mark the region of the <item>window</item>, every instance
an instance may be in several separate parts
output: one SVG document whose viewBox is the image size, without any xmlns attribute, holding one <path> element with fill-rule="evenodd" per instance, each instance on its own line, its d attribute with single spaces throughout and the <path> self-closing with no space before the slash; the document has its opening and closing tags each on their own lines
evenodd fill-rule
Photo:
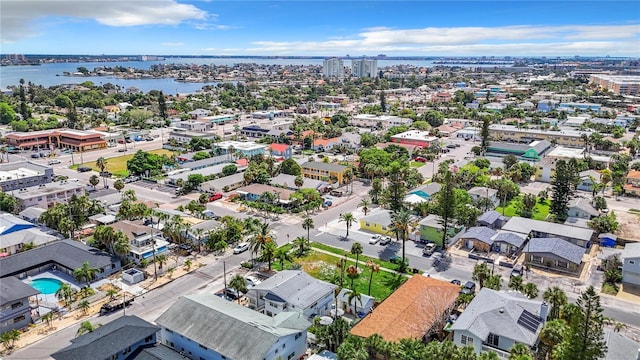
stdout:
<svg viewBox="0 0 640 360">
<path fill-rule="evenodd" d="M 23 304 L 20 300 L 20 302 L 13 303 L 11 306 L 12 310 L 13 309 L 19 308 L 23 306 Z"/>
<path fill-rule="evenodd" d="M 289 354 L 287 358 L 287 360 L 290 360 L 294 358 L 295 356 L 295 352 L 293 352 Z"/>
<path fill-rule="evenodd" d="M 557 267 L 562 268 L 566 268 L 567 270 L 569 266 L 568 262 L 561 261 L 557 261 Z"/>
<path fill-rule="evenodd" d="M 461 339 L 460 340 L 461 344 L 466 345 L 472 345 L 473 343 L 473 338 L 465 335 L 461 335 Z"/>
<path fill-rule="evenodd" d="M 296 334 L 295 336 L 295 340 L 299 339 L 302 335 L 301 331 L 300 333 Z"/>
<path fill-rule="evenodd" d="M 631 260 L 629 260 L 629 264 L 631 265 L 635 264 L 635 261 Z"/>
<path fill-rule="evenodd" d="M 498 336 L 494 334 L 490 333 L 487 340 L 487 343 L 492 346 L 497 347 L 499 342 L 499 336 Z"/>
<path fill-rule="evenodd" d="M 13 319 L 13 323 L 17 323 L 22 321 L 26 319 L 25 315 L 20 315 L 22 316 L 19 316 Z"/>
<path fill-rule="evenodd" d="M 152 340 L 153 338 L 153 336 L 148 336 L 145 338 L 145 342 L 148 342 Z"/>
<path fill-rule="evenodd" d="M 531 261 L 534 262 L 539 263 L 543 263 L 543 260 L 541 256 L 533 255 L 531 255 Z"/>
</svg>

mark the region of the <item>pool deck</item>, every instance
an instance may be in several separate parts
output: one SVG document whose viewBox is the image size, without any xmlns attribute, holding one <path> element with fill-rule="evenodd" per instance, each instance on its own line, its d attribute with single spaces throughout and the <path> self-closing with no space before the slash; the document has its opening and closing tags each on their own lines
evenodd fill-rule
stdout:
<svg viewBox="0 0 640 360">
<path fill-rule="evenodd" d="M 72 288 L 78 291 L 85 284 L 78 284 L 75 278 L 65 273 L 53 270 L 49 270 L 39 274 L 31 276 L 23 280 L 23 282 L 30 285 L 30 281 L 38 279 L 49 278 L 55 279 L 61 281 L 61 282 L 70 284 Z M 37 294 L 37 300 L 39 304 L 47 308 L 51 308 L 55 309 L 60 307 L 58 305 L 58 300 L 55 294 Z M 110 283 L 109 279 L 102 279 L 95 282 L 91 283 L 91 287 L 95 289 L 106 283 Z"/>
</svg>

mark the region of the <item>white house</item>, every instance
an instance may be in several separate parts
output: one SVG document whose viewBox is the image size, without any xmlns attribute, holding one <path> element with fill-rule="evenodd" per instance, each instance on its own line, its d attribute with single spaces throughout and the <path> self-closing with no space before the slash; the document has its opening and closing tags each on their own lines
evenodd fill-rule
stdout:
<svg viewBox="0 0 640 360">
<path fill-rule="evenodd" d="M 568 216 L 578 218 L 585 219 L 589 220 L 599 215 L 599 211 L 594 208 L 591 204 L 588 199 L 582 198 L 572 198 L 567 205 L 568 209 Z"/>
<path fill-rule="evenodd" d="M 283 270 L 250 289 L 247 294 L 250 308 L 270 316 L 275 316 L 281 312 L 290 311 L 301 312 L 305 318 L 311 319 L 329 314 L 331 306 L 334 302 L 336 285 L 316 279 L 301 270 Z"/>
<path fill-rule="evenodd" d="M 548 305 L 539 301 L 527 299 L 520 295 L 482 288 L 452 326 L 454 344 L 461 346 L 472 346 L 476 354 L 492 351 L 504 358 L 508 357 L 510 349 L 517 343 L 521 343 L 533 348 L 538 342 L 539 335 L 548 314 Z"/>
<path fill-rule="evenodd" d="M 627 244 L 622 254 L 623 265 L 622 272 L 623 277 L 622 281 L 629 284 L 640 285 L 640 242 Z"/>
<path fill-rule="evenodd" d="M 372 311 L 375 302 L 375 298 L 364 294 L 360 294 L 360 299 L 354 297 L 349 301 L 352 291 L 347 288 L 343 288 L 339 293 L 337 297 L 337 307 L 342 310 L 346 313 L 351 314 L 355 314 L 362 313 L 366 314 Z"/>
<path fill-rule="evenodd" d="M 246 307 L 210 294 L 198 294 L 181 297 L 155 321 L 160 327 L 162 343 L 191 359 L 221 360 L 226 359 L 261 360 L 290 359 L 300 359 L 307 351 L 307 329 L 312 325 L 298 312 L 282 312 L 273 317 L 258 313 Z"/>
</svg>

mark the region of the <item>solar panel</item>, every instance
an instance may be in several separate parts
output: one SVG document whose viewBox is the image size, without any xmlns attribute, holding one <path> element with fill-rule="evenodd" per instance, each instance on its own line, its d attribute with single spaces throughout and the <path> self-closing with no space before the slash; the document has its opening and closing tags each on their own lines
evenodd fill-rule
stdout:
<svg viewBox="0 0 640 360">
<path fill-rule="evenodd" d="M 526 329 L 534 333 L 536 332 L 542 321 L 542 319 L 526 310 L 523 311 L 518 320 L 517 323 L 522 326 Z"/>
</svg>

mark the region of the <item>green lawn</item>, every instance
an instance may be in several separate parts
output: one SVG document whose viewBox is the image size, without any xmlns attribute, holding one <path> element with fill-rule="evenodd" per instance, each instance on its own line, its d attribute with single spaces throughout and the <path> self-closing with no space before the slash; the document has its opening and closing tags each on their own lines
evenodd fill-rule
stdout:
<svg viewBox="0 0 640 360">
<path fill-rule="evenodd" d="M 413 167 L 418 168 L 423 166 L 426 164 L 423 162 L 413 161 L 412 160 L 410 164 L 412 168 Z"/>
<path fill-rule="evenodd" d="M 298 267 L 302 269 L 310 275 L 319 279 L 339 284 L 340 274 L 340 270 L 336 265 L 339 263 L 342 256 L 329 254 L 308 249 L 302 257 L 297 256 L 296 248 L 291 253 L 293 261 L 284 263 L 284 268 L 287 269 Z M 375 297 L 377 301 L 382 301 L 403 283 L 406 279 L 405 275 L 381 270 L 373 274 L 371 289 L 371 296 Z M 360 255 L 358 268 L 361 272 L 354 278 L 353 285 L 358 293 L 368 294 L 369 279 L 372 271 L 365 265 L 367 257 Z M 351 280 L 345 272 L 343 283 L 345 288 L 351 288 Z M 376 263 L 388 265 L 389 268 L 394 269 L 397 265 L 378 260 L 377 259 Z M 282 269 L 279 262 L 275 261 L 272 265 L 272 269 L 278 270 Z M 355 260 L 347 259 L 347 267 L 350 265 L 355 265 Z M 324 246 L 322 248 L 329 248 L 338 252 L 342 255 L 341 250 Z M 314 242 L 312 246 L 317 246 Z"/>
<path fill-rule="evenodd" d="M 369 257 L 364 255 L 359 255 L 359 261 L 365 262 L 369 260 L 385 268 L 393 270 L 397 270 L 399 264 L 396 264 L 376 258 Z M 313 247 L 326 251 L 330 252 L 339 256 L 344 256 L 345 250 L 337 248 L 332 247 L 321 243 L 313 242 L 311 244 L 312 249 Z M 352 259 L 356 259 L 356 256 L 347 251 L 347 257 Z"/>
<path fill-rule="evenodd" d="M 106 170 L 112 173 L 117 177 L 126 177 L 129 175 L 127 169 L 127 161 L 133 158 L 135 151 L 130 154 L 110 158 L 106 158 L 107 162 Z M 149 153 L 157 154 L 161 155 L 164 154 L 170 156 L 174 154 L 174 152 L 164 149 L 150 150 Z M 80 166 L 86 166 L 91 168 L 96 171 L 99 171 L 95 161 L 94 161 L 72 166 L 72 168 L 76 168 Z"/>
<path fill-rule="evenodd" d="M 542 203 L 538 200 L 534 208 L 533 219 L 538 220 L 546 220 L 549 214 L 549 206 L 550 208 L 549 200 L 547 200 L 543 203 Z M 521 200 L 521 196 L 518 196 L 511 201 L 506 208 L 500 207 L 496 208 L 496 211 L 500 213 L 510 217 L 514 216 L 518 216 L 517 209 L 518 204 Z"/>
</svg>

